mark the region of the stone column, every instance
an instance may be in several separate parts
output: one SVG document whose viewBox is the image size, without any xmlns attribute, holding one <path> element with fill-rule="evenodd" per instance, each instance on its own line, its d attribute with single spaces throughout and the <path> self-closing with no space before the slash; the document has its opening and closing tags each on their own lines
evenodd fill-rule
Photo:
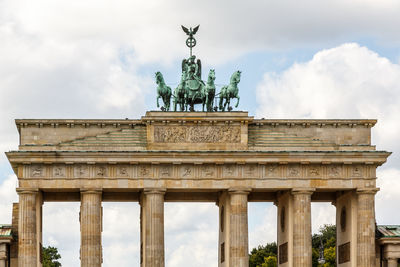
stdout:
<svg viewBox="0 0 400 267">
<path fill-rule="evenodd" d="M 370 267 L 375 267 L 375 260 L 376 256 L 375 245 L 375 215 L 374 198 L 376 193 L 379 189 L 357 189 L 358 198 L 357 233 L 357 266 Z"/>
<path fill-rule="evenodd" d="M 293 266 L 300 267 L 310 267 L 312 264 L 312 251 L 311 234 L 312 236 L 311 227 L 311 196 L 314 190 L 306 189 L 292 189 L 293 201 L 293 244 Z"/>
<path fill-rule="evenodd" d="M 81 267 L 97 267 L 101 266 L 102 262 L 102 243 L 101 239 L 102 227 L 102 190 L 82 190 L 81 193 L 80 221 L 81 233 L 81 247 L 80 251 Z"/>
<path fill-rule="evenodd" d="M 19 195 L 19 220 L 18 235 L 19 233 L 18 242 L 18 267 L 28 267 L 37 266 L 38 261 L 37 232 L 37 203 L 36 203 L 39 191 L 37 190 L 26 190 L 18 188 L 17 192 Z"/>
<path fill-rule="evenodd" d="M 387 267 L 398 267 L 398 262 L 397 258 L 388 258 L 387 261 L 388 264 Z"/>
<path fill-rule="evenodd" d="M 164 199 L 165 189 L 145 189 L 143 193 L 142 206 L 142 249 L 144 250 L 142 255 L 143 259 L 142 266 L 149 267 L 164 267 L 165 263 L 164 256 Z"/>
<path fill-rule="evenodd" d="M 6 243 L 0 243 L 0 267 L 6 267 L 7 255 L 7 248 Z"/>
<path fill-rule="evenodd" d="M 241 267 L 249 267 L 248 248 L 248 211 L 247 209 L 248 195 L 251 191 L 248 189 L 229 189 L 230 201 L 230 233 L 229 241 L 230 249 L 229 253 L 230 261 L 230 266 Z"/>
</svg>

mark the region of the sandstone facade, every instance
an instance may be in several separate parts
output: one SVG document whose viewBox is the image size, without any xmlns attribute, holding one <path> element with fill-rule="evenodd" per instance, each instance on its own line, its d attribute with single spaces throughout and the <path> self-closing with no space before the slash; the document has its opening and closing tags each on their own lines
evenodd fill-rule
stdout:
<svg viewBox="0 0 400 267">
<path fill-rule="evenodd" d="M 141 205 L 141 266 L 164 266 L 164 211 L 163 206 L 165 201 L 215 201 L 220 208 L 219 255 L 219 266 L 248 266 L 247 202 L 252 201 L 274 201 L 278 207 L 278 230 L 279 266 L 311 266 L 311 201 L 327 201 L 335 203 L 338 211 L 336 221 L 344 226 L 338 232 L 338 266 L 375 266 L 375 223 L 374 198 L 376 191 L 376 168 L 385 162 L 390 153 L 377 150 L 371 143 L 371 127 L 375 126 L 376 120 L 279 120 L 257 119 L 248 116 L 247 112 L 217 112 L 213 113 L 193 112 L 148 112 L 140 120 L 15 120 L 21 137 L 18 151 L 7 152 L 7 156 L 19 180 L 18 189 L 20 197 L 18 266 L 41 266 L 39 254 L 41 241 L 41 206 L 44 201 L 81 201 L 81 266 L 101 266 L 102 259 L 101 242 L 101 201 L 138 201 Z"/>
</svg>

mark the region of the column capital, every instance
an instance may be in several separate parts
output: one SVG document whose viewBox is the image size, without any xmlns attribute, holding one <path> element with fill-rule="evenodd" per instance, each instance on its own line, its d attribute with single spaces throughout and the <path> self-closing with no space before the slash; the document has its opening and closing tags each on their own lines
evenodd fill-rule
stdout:
<svg viewBox="0 0 400 267">
<path fill-rule="evenodd" d="M 37 194 L 39 193 L 39 189 L 37 188 L 16 188 L 16 191 L 18 195 L 25 194 Z"/>
<path fill-rule="evenodd" d="M 102 194 L 103 190 L 102 192 L 102 189 L 98 188 L 84 188 L 80 190 L 80 193 L 83 194 Z"/>
<path fill-rule="evenodd" d="M 291 194 L 294 195 L 311 195 L 315 192 L 315 188 L 294 188 L 291 190 Z"/>
<path fill-rule="evenodd" d="M 164 188 L 144 188 L 143 193 L 146 194 L 159 194 L 164 195 L 166 193 L 166 189 Z"/>
<path fill-rule="evenodd" d="M 358 188 L 357 187 L 356 192 L 358 195 L 361 194 L 371 194 L 375 195 L 380 189 L 381 188 Z"/>
<path fill-rule="evenodd" d="M 229 188 L 228 190 L 229 194 L 243 194 L 248 195 L 252 190 L 251 188 L 243 187 L 236 187 L 234 188 Z"/>
</svg>

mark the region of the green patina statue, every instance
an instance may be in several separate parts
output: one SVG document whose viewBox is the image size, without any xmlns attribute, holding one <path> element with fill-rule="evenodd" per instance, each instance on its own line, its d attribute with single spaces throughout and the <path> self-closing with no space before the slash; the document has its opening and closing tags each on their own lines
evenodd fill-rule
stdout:
<svg viewBox="0 0 400 267">
<path fill-rule="evenodd" d="M 169 111 L 170 107 L 170 101 L 172 93 L 171 88 L 168 86 L 167 86 L 161 73 L 162 72 L 156 72 L 155 77 L 156 75 L 156 82 L 158 86 L 157 89 L 157 107 L 159 107 L 159 98 L 162 98 L 164 105 L 162 108 L 163 111 Z"/>
<path fill-rule="evenodd" d="M 232 107 L 230 105 L 230 99 L 233 98 L 237 98 L 237 102 L 235 106 L 237 108 L 239 104 L 240 98 L 238 94 L 238 86 L 237 86 L 240 81 L 241 71 L 237 71 L 232 74 L 230 81 L 230 84 L 221 88 L 219 105 L 219 109 L 224 112 L 227 105 L 228 107 L 228 111 L 232 111 Z M 224 102 L 225 99 L 225 104 Z"/>
<path fill-rule="evenodd" d="M 194 111 L 194 104 L 202 104 L 202 111 L 212 112 L 213 111 L 225 111 L 225 109 L 231 112 L 230 99 L 237 98 L 236 108 L 238 106 L 240 98 L 238 94 L 238 84 L 240 80 L 241 71 L 237 71 L 232 74 L 229 85 L 223 86 L 220 93 L 216 95 L 215 76 L 215 69 L 210 69 L 206 84 L 202 79 L 202 67 L 200 58 L 196 60 L 196 56 L 192 54 L 192 49 L 196 44 L 196 40 L 194 36 L 198 30 L 200 25 L 189 29 L 183 26 L 182 27 L 183 30 L 188 36 L 186 44 L 190 49 L 190 57 L 182 60 L 182 72 L 180 82 L 172 94 L 171 88 L 167 86 L 160 71 L 156 73 L 157 93 L 157 107 L 159 107 L 159 98 L 162 98 L 164 105 L 160 109 L 164 111 L 169 111 L 171 96 L 173 97 L 173 111 L 178 111 L 178 107 L 182 111 Z M 215 101 L 213 100 L 219 96 L 219 107 L 213 105 Z"/>
</svg>

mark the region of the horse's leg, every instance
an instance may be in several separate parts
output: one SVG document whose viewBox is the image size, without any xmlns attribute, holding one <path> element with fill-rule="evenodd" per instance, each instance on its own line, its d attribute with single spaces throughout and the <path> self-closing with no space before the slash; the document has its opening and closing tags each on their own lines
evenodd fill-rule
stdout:
<svg viewBox="0 0 400 267">
<path fill-rule="evenodd" d="M 213 105 L 215 96 L 215 92 L 211 95 L 213 96 L 209 99 L 208 108 L 210 112 L 213 111 Z"/>
<path fill-rule="evenodd" d="M 165 94 L 162 98 L 164 105 L 164 111 L 167 111 L 168 105 L 167 101 L 167 97 Z"/>
<path fill-rule="evenodd" d="M 223 98 L 224 97 L 220 96 L 219 107 L 220 111 L 223 111 Z"/>
<path fill-rule="evenodd" d="M 237 108 L 239 104 L 240 98 L 237 94 L 237 102 L 235 107 Z"/>
<path fill-rule="evenodd" d="M 157 96 L 156 102 L 157 104 L 157 109 L 159 106 L 159 98 L 162 96 L 158 95 Z"/>
<path fill-rule="evenodd" d="M 230 99 L 231 98 L 227 97 L 225 104 L 224 110 L 226 107 L 227 106 L 229 112 L 230 104 Z"/>
<path fill-rule="evenodd" d="M 207 104 L 208 102 L 208 95 L 206 94 L 204 98 L 203 96 L 202 106 L 202 110 L 204 113 L 204 106 L 206 106 L 208 112 Z"/>
</svg>

